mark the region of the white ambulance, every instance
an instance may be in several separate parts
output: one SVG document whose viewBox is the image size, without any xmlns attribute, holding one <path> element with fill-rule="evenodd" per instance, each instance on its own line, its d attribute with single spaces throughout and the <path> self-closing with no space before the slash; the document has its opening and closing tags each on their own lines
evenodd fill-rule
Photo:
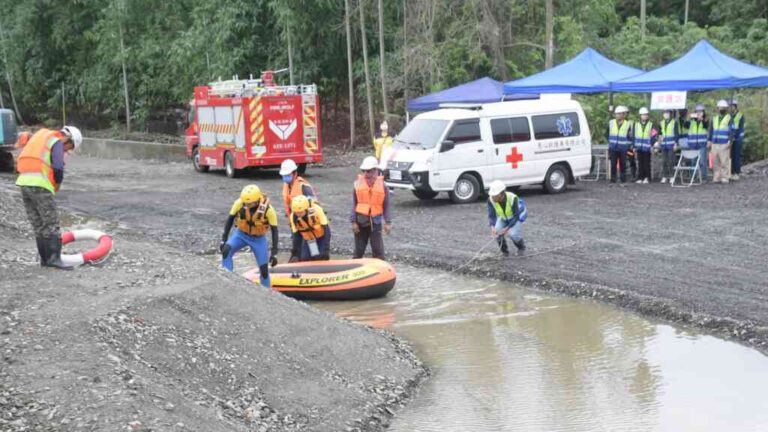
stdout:
<svg viewBox="0 0 768 432">
<path fill-rule="evenodd" d="M 513 101 L 485 104 L 456 104 L 416 116 L 395 138 L 392 150 L 385 155 L 385 180 L 389 187 L 411 190 L 419 199 L 431 199 L 445 190 L 455 203 L 466 203 L 476 201 L 494 180 L 502 180 L 508 187 L 541 184 L 550 193 L 562 192 L 580 176 L 589 174 L 592 160 L 591 137 L 587 120 L 579 103 L 570 99 Z"/>
</svg>

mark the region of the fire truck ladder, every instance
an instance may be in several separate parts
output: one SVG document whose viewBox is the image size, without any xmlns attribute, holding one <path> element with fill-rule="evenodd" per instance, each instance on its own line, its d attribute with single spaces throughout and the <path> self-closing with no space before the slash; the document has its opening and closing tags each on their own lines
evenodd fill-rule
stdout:
<svg viewBox="0 0 768 432">
<path fill-rule="evenodd" d="M 317 93 L 316 85 L 272 86 L 265 86 L 261 79 L 255 79 L 239 80 L 236 75 L 232 80 L 221 81 L 221 80 L 209 83 L 209 94 L 220 97 L 240 97 L 263 96 L 292 95 L 313 95 L 312 101 Z"/>
</svg>

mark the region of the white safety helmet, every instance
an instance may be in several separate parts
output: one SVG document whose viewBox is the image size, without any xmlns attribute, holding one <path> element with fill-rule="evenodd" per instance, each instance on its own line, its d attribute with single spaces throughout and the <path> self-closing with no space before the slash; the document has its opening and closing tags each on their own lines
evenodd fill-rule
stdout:
<svg viewBox="0 0 768 432">
<path fill-rule="evenodd" d="M 285 159 L 281 164 L 281 165 L 279 173 L 282 177 L 283 176 L 289 175 L 298 169 L 297 164 L 291 159 Z"/>
<path fill-rule="evenodd" d="M 375 156 L 369 156 L 365 158 L 360 166 L 360 170 L 366 171 L 371 169 L 378 168 L 379 163 Z"/>
<path fill-rule="evenodd" d="M 641 107 L 639 110 L 639 115 L 647 115 L 649 114 L 649 110 L 645 107 Z"/>
<path fill-rule="evenodd" d="M 500 180 L 496 180 L 491 183 L 489 191 L 489 195 L 491 196 L 495 196 L 505 191 L 506 189 L 506 185 Z"/>
<path fill-rule="evenodd" d="M 620 105 L 616 107 L 614 112 L 617 114 L 624 113 L 628 113 L 629 111 L 627 107 L 622 105 Z"/>
<path fill-rule="evenodd" d="M 724 100 L 719 100 L 717 103 L 717 107 L 720 108 L 727 108 L 729 107 L 728 103 Z"/>
<path fill-rule="evenodd" d="M 81 145 L 83 140 L 82 132 L 76 127 L 72 126 L 63 126 L 62 130 L 71 140 L 74 146 L 73 152 L 77 150 Z"/>
<path fill-rule="evenodd" d="M 386 120 L 380 124 L 380 130 L 383 131 L 388 131 L 388 124 Z"/>
</svg>

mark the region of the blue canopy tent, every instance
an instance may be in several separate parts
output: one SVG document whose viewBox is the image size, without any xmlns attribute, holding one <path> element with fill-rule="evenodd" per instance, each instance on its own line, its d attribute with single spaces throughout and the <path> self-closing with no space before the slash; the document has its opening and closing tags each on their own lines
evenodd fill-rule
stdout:
<svg viewBox="0 0 768 432">
<path fill-rule="evenodd" d="M 616 81 L 643 73 L 643 71 L 610 60 L 591 48 L 587 48 L 572 59 L 555 67 L 525 78 L 505 83 L 504 88 L 505 93 L 595 93 L 611 91 L 611 85 Z"/>
<path fill-rule="evenodd" d="M 688 52 L 673 62 L 643 74 L 619 81 L 614 84 L 612 90 L 616 92 L 643 92 L 666 91 L 708 90 L 731 88 L 758 87 L 768 87 L 768 69 L 752 65 L 733 58 L 720 52 L 706 40 L 701 40 Z"/>
<path fill-rule="evenodd" d="M 408 102 L 408 112 L 428 111 L 438 109 L 441 103 L 483 103 L 498 102 L 503 100 L 535 99 L 539 95 L 525 94 L 518 95 L 512 94 L 504 95 L 503 87 L 503 83 L 488 77 L 484 77 L 474 81 L 413 99 Z"/>
</svg>

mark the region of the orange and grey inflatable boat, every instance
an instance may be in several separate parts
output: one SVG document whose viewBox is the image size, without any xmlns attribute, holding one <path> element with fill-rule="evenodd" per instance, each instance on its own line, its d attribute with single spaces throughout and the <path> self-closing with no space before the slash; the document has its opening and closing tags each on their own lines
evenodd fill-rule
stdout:
<svg viewBox="0 0 768 432">
<path fill-rule="evenodd" d="M 315 261 L 296 263 L 280 264 L 270 269 L 272 289 L 299 300 L 359 300 L 375 298 L 384 296 L 395 286 L 396 276 L 394 268 L 387 262 L 376 259 L 358 259 L 352 260 Z M 259 271 L 257 267 L 243 274 L 248 280 L 258 283 L 259 279 Z"/>
</svg>

